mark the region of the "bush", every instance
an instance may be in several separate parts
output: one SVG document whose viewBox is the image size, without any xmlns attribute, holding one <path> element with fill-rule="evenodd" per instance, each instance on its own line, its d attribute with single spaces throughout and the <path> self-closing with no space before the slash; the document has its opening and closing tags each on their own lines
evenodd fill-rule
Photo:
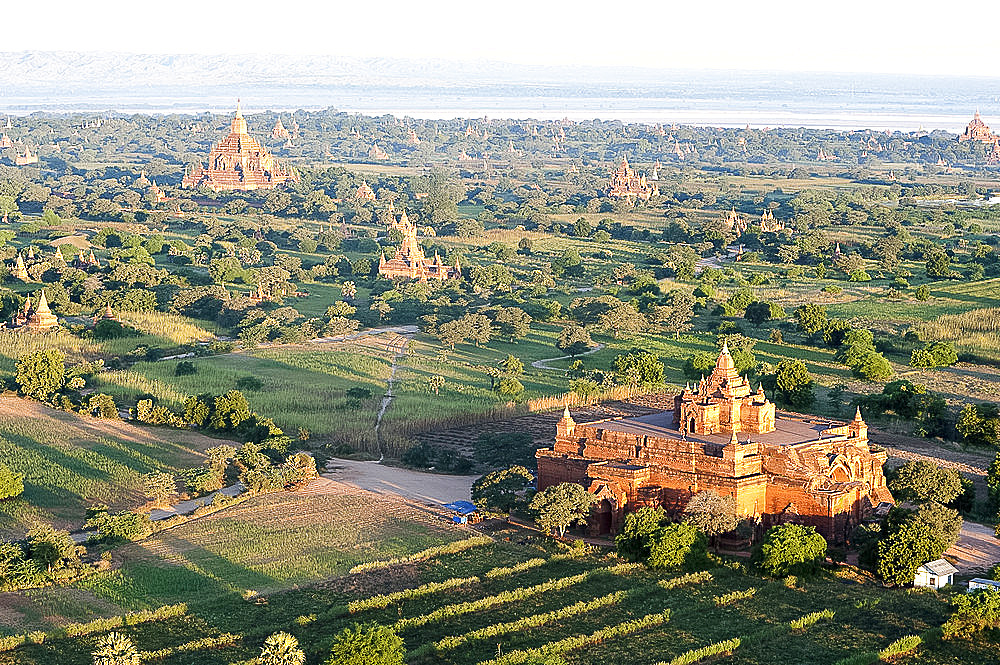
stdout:
<svg viewBox="0 0 1000 665">
<path fill-rule="evenodd" d="M 666 520 L 666 512 L 660 507 L 650 507 L 646 506 L 626 515 L 615 541 L 618 554 L 628 561 L 639 562 L 645 562 L 649 557 L 652 546 L 662 525 Z"/>
<path fill-rule="evenodd" d="M 87 520 L 86 526 L 90 528 L 96 528 L 98 533 L 94 539 L 109 543 L 126 542 L 139 540 L 152 534 L 152 526 L 149 515 L 126 511 L 112 515 L 106 512 L 101 512 Z"/>
<path fill-rule="evenodd" d="M 258 378 L 254 376 L 244 376 L 236 380 L 235 385 L 235 389 L 242 391 L 250 391 L 255 392 L 260 391 L 263 387 L 263 382 Z"/>
<path fill-rule="evenodd" d="M 175 367 L 175 376 L 185 376 L 197 374 L 197 368 L 191 361 L 180 361 Z"/>
<path fill-rule="evenodd" d="M 24 491 L 23 478 L 23 474 L 15 474 L 5 465 L 0 462 L 0 500 L 15 498 L 21 495 Z"/>
<path fill-rule="evenodd" d="M 356 624 L 341 631 L 335 638 L 326 665 L 403 665 L 405 653 L 403 641 L 391 628 L 373 623 Z"/>
<path fill-rule="evenodd" d="M 648 563 L 651 568 L 661 568 L 676 569 L 684 567 L 690 569 L 698 566 L 707 560 L 707 537 L 693 524 L 673 523 L 660 528 L 656 534 L 652 542 L 648 559 Z"/>
<path fill-rule="evenodd" d="M 813 573 L 826 557 L 827 543 L 814 527 L 792 524 L 783 524 L 770 528 L 754 553 L 754 562 L 768 574 L 777 577 L 783 577 L 791 574 L 800 575 Z"/>
<path fill-rule="evenodd" d="M 945 639 L 958 638 L 968 638 L 985 629 L 1000 627 L 1000 589 L 984 589 L 967 594 L 958 594 L 952 598 L 951 602 L 954 609 L 952 614 L 942 627 Z"/>
</svg>

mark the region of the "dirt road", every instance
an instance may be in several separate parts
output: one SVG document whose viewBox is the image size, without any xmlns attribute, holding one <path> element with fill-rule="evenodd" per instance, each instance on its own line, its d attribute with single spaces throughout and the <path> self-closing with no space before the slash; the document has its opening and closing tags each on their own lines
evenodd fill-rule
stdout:
<svg viewBox="0 0 1000 665">
<path fill-rule="evenodd" d="M 323 477 L 381 494 L 397 495 L 424 503 L 440 505 L 458 500 L 469 500 L 472 485 L 478 476 L 459 476 L 427 473 L 396 467 L 386 466 L 377 462 L 334 459 L 328 462 Z"/>
</svg>

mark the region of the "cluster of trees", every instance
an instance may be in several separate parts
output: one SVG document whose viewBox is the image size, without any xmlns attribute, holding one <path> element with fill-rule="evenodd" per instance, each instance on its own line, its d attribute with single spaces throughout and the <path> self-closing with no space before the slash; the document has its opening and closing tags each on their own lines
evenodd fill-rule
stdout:
<svg viewBox="0 0 1000 665">
<path fill-rule="evenodd" d="M 32 528 L 23 540 L 0 543 L 0 590 L 7 591 L 41 587 L 53 584 L 68 583 L 85 575 L 94 568 L 80 559 L 85 549 L 73 542 L 68 532 L 44 524 Z"/>
</svg>

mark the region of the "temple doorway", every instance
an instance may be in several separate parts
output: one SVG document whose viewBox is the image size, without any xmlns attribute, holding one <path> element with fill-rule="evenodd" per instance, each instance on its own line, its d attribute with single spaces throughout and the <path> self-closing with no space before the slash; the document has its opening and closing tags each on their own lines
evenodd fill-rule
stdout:
<svg viewBox="0 0 1000 665">
<path fill-rule="evenodd" d="M 609 500 L 605 499 L 598 504 L 597 509 L 596 519 L 598 530 L 598 535 L 602 535 L 609 534 L 612 529 L 613 508 Z"/>
<path fill-rule="evenodd" d="M 696 421 L 695 417 L 692 416 L 689 420 L 688 427 L 688 432 L 691 433 L 695 433 L 696 429 Z"/>
</svg>

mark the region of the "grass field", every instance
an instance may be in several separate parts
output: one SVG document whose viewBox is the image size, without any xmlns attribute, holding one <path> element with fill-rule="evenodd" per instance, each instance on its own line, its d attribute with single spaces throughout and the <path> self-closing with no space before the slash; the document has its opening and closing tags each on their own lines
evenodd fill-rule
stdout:
<svg viewBox="0 0 1000 665">
<path fill-rule="evenodd" d="M 88 504 L 102 502 L 118 507 L 141 505 L 145 501 L 141 494 L 141 474 L 160 470 L 173 471 L 200 464 L 203 450 L 222 442 L 194 432 L 162 429 L 144 429 L 118 421 L 103 420 L 55 410 L 38 403 L 3 394 L 0 398 L 0 459 L 15 472 L 24 474 L 25 493 L 16 500 L 0 502 L 0 535 L 19 535 L 39 521 L 53 522 L 60 527 L 80 527 Z"/>
<path fill-rule="evenodd" d="M 356 342 L 349 347 L 335 344 L 286 346 L 260 349 L 249 352 L 190 359 L 197 369 L 197 374 L 177 377 L 174 372 L 178 361 L 145 362 L 136 364 L 127 370 L 105 372 L 96 377 L 100 390 L 124 401 L 131 401 L 138 394 L 148 392 L 175 409 L 180 409 L 186 396 L 207 392 L 221 394 L 233 389 L 240 378 L 253 376 L 264 382 L 261 391 L 245 391 L 252 409 L 271 418 L 294 436 L 300 427 L 307 428 L 317 439 L 351 443 L 360 446 L 369 445 L 373 436 L 377 399 L 383 392 L 390 372 L 391 358 L 382 341 Z M 370 388 L 376 397 L 360 405 L 345 400 L 345 391 L 354 387 Z"/>
<path fill-rule="evenodd" d="M 856 653 L 881 650 L 895 640 L 939 627 L 949 612 L 943 595 L 883 588 L 851 573 L 825 572 L 816 578 L 786 582 L 759 577 L 735 562 L 698 573 L 654 572 L 598 553 L 556 554 L 550 541 L 529 538 L 518 545 L 501 537 L 525 535 L 501 531 L 497 543 L 353 574 L 345 572 L 350 561 L 389 554 L 377 546 L 359 553 L 340 516 L 328 528 L 327 548 L 341 553 L 345 560 L 305 570 L 291 561 L 309 532 L 293 526 L 288 539 L 274 546 L 273 567 L 266 569 L 254 560 L 255 543 L 246 554 L 247 540 L 269 542 L 269 531 L 282 504 L 246 505 L 176 530 L 170 543 L 158 538 L 143 553 L 126 552 L 123 570 L 87 584 L 96 597 L 124 601 L 125 608 L 189 599 L 185 613 L 125 628 L 141 650 L 164 650 L 156 660 L 169 665 L 212 665 L 241 662 L 254 656 L 268 633 L 284 629 L 299 638 L 310 664 L 321 662 L 335 632 L 356 621 L 372 621 L 394 627 L 404 639 L 408 663 L 465 665 L 519 662 L 539 649 L 562 654 L 573 665 L 652 665 L 684 657 L 686 653 L 735 638 L 743 640 L 720 650 L 728 662 L 758 665 L 785 663 L 829 665 Z M 96 631 L 84 637 L 51 639 L 0 653 L 1 665 L 87 664 Z M 1000 641 L 988 632 L 968 641 L 942 642 L 931 640 L 895 663 L 991 663 Z M 321 585 L 273 593 L 264 605 L 245 602 L 236 592 L 249 583 L 274 580 L 282 561 L 293 565 L 277 588 L 322 572 L 339 576 Z M 389 530 L 401 536 L 392 552 L 415 552 L 424 545 L 396 526 Z M 263 509 L 263 519 L 240 531 L 241 512 Z M 237 551 L 250 562 L 245 566 L 228 566 L 225 561 Z M 190 546 L 200 559 L 182 553 Z M 221 534 L 234 543 L 221 546 Z"/>
</svg>

